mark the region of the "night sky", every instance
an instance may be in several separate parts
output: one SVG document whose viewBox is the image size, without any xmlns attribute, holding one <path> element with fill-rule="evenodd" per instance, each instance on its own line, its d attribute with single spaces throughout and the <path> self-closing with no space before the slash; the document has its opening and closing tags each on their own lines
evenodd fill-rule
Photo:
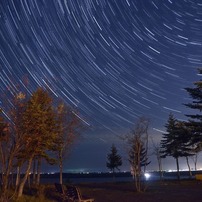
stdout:
<svg viewBox="0 0 202 202">
<path fill-rule="evenodd" d="M 199 80 L 196 69 L 202 65 L 202 2 L 198 0 L 85 0 L 0 0 L 0 90 L 2 94 L 8 88 L 13 93 L 17 92 L 16 84 L 20 85 L 22 89 L 31 93 L 39 86 L 48 87 L 55 97 L 61 98 L 70 105 L 79 109 L 81 118 L 89 128 L 76 144 L 65 164 L 65 171 L 73 170 L 86 171 L 101 171 L 106 170 L 106 157 L 112 143 L 116 145 L 119 151 L 124 154 L 123 142 L 116 136 L 127 133 L 132 127 L 138 117 L 143 116 L 150 118 L 150 133 L 157 142 L 160 138 L 169 114 L 172 112 L 176 118 L 185 120 L 184 114 L 190 111 L 182 104 L 190 102 L 190 98 L 184 88 L 191 87 L 193 82 Z M 22 81 L 27 76 L 30 85 L 25 86 Z M 150 169 L 157 169 L 155 159 Z M 124 164 L 122 170 L 129 169 L 128 165 Z M 171 165 L 168 161 L 164 163 Z"/>
</svg>

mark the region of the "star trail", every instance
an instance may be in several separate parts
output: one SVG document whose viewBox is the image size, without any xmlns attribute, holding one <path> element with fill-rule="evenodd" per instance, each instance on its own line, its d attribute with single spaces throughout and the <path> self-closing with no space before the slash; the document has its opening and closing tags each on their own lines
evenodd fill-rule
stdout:
<svg viewBox="0 0 202 202">
<path fill-rule="evenodd" d="M 101 148 L 108 142 L 116 141 L 116 136 L 128 131 L 133 125 L 136 119 L 141 116 L 148 117 L 151 121 L 152 133 L 158 133 L 162 130 L 170 112 L 174 114 L 177 118 L 184 119 L 188 109 L 181 103 L 187 103 L 189 98 L 184 88 L 191 86 L 194 81 L 198 80 L 196 69 L 202 65 L 202 3 L 198 0 L 181 0 L 177 1 L 171 0 L 112 0 L 0 0 L 0 90 L 2 94 L 8 87 L 13 94 L 17 91 L 16 82 L 25 90 L 30 93 L 39 86 L 43 86 L 49 88 L 53 95 L 62 99 L 70 105 L 79 109 L 81 118 L 90 129 L 85 139 L 87 146 Z M 28 76 L 29 86 L 25 85 L 23 81 L 24 76 Z M 104 163 L 106 151 L 97 155 L 101 155 Z M 78 147 L 74 152 L 79 152 Z"/>
</svg>

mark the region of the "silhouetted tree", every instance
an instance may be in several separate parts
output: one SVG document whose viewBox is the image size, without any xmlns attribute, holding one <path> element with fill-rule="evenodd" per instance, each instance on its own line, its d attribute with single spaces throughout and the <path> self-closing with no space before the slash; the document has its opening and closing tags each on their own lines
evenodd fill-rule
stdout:
<svg viewBox="0 0 202 202">
<path fill-rule="evenodd" d="M 156 157 L 157 158 L 159 173 L 160 178 L 162 181 L 163 175 L 162 160 L 161 153 L 161 145 L 153 142 L 153 141 L 152 139 L 153 147 L 153 153 Z"/>
<path fill-rule="evenodd" d="M 181 121 L 177 121 L 176 128 L 178 136 L 178 141 L 179 143 L 178 148 L 182 151 L 178 151 L 182 154 L 180 154 L 181 157 L 185 157 L 189 171 L 191 177 L 192 175 L 192 174 L 189 162 L 189 157 L 194 155 L 195 154 L 195 150 L 193 149 L 192 144 L 190 140 L 190 136 L 191 134 L 189 128 L 186 127 L 186 123 Z"/>
<path fill-rule="evenodd" d="M 194 110 L 198 110 L 198 113 L 196 114 L 192 114 L 186 115 L 189 119 L 186 125 L 189 129 L 191 132 L 190 140 L 192 141 L 193 148 L 195 148 L 198 153 L 202 147 L 202 80 L 198 80 L 200 81 L 194 82 L 194 86 L 196 87 L 190 88 L 185 88 L 185 89 L 189 94 L 193 100 L 191 103 L 186 104 L 184 105 Z M 198 69 L 198 75 L 201 76 L 202 76 L 202 68 Z"/>
<path fill-rule="evenodd" d="M 108 169 L 109 168 L 112 172 L 113 174 L 113 178 L 115 175 L 115 169 L 119 170 L 119 168 L 122 164 L 122 160 L 120 155 L 118 153 L 117 149 L 114 144 L 111 147 L 110 153 L 107 156 L 107 161 L 106 165 Z"/>
<path fill-rule="evenodd" d="M 181 122 L 174 118 L 173 114 L 170 114 L 168 118 L 167 124 L 165 125 L 167 133 L 163 134 L 163 136 L 161 142 L 161 157 L 164 158 L 168 156 L 173 156 L 171 157 L 175 158 L 177 167 L 177 174 L 178 180 L 180 180 L 179 163 L 179 158 L 182 157 L 186 157 L 186 159 L 193 154 L 192 153 L 189 137 L 190 137 L 190 134 L 188 130 L 185 126 L 183 122 Z M 188 159 L 187 162 L 188 164 Z M 188 166 L 189 168 L 189 163 Z"/>
<path fill-rule="evenodd" d="M 177 167 L 177 175 L 178 179 L 180 179 L 179 166 L 179 159 L 181 152 L 181 148 L 179 148 L 179 140 L 177 130 L 176 124 L 177 126 L 177 121 L 171 113 L 168 118 L 167 124 L 165 125 L 167 133 L 164 133 L 161 142 L 161 157 L 164 158 L 168 156 L 171 156 L 175 158 Z"/>
</svg>

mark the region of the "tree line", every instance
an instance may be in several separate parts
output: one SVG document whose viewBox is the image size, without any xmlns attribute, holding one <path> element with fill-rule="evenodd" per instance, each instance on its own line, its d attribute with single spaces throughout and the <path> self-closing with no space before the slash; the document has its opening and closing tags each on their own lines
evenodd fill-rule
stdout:
<svg viewBox="0 0 202 202">
<path fill-rule="evenodd" d="M 135 187 L 138 192 L 144 191 L 146 188 L 146 184 L 144 178 L 144 173 L 146 172 L 146 168 L 150 163 L 149 159 L 148 158 L 148 144 L 149 136 L 148 132 L 149 124 L 149 119 L 148 119 L 144 117 L 140 117 L 135 124 L 133 129 L 128 133 L 124 135 L 120 136 L 120 137 L 124 142 L 127 154 L 127 159 L 130 165 L 130 170 L 133 177 L 135 183 Z M 115 170 L 119 170 L 119 168 L 122 164 L 122 157 L 119 155 L 115 145 L 113 144 L 111 148 L 110 152 L 107 156 L 107 160 L 106 164 L 107 168 L 111 170 L 114 178 L 115 175 Z"/>
<path fill-rule="evenodd" d="M 194 88 L 185 88 L 189 95 L 192 99 L 192 103 L 184 104 L 187 107 L 197 111 L 197 114 L 190 114 L 186 115 L 189 119 L 186 121 L 181 121 L 176 119 L 172 113 L 169 115 L 166 125 L 165 123 L 166 133 L 162 133 L 162 138 L 159 145 L 153 142 L 153 153 L 157 159 L 161 180 L 163 176 L 162 167 L 162 159 L 170 156 L 174 158 L 176 162 L 177 172 L 177 177 L 180 181 L 180 172 L 179 158 L 184 157 L 186 160 L 189 171 L 191 177 L 191 170 L 189 162 L 189 157 L 194 157 L 195 169 L 196 169 L 197 158 L 198 154 L 202 149 L 202 80 L 198 80 L 200 81 L 194 82 Z M 129 134 L 124 135 L 124 137 L 121 137 L 127 144 L 128 161 L 131 167 L 131 173 L 134 178 L 136 190 L 140 192 L 145 189 L 144 179 L 142 180 L 143 175 L 146 171 L 146 167 L 150 162 L 148 159 L 148 134 L 149 120 L 141 117 L 135 124 L 134 129 L 131 130 Z M 116 149 L 115 145 L 112 145 L 110 153 L 107 156 L 107 162 L 106 166 L 112 171 L 114 176 L 115 169 L 119 169 L 122 164 L 122 160 Z M 202 77 L 202 69 L 198 69 L 198 75 Z"/>
<path fill-rule="evenodd" d="M 62 183 L 63 163 L 64 155 L 70 151 L 71 146 L 80 133 L 83 127 L 82 121 L 79 119 L 78 112 L 63 102 L 58 100 L 54 100 L 47 89 L 39 88 L 29 96 L 24 93 L 20 92 L 13 96 L 9 110 L 6 113 L 2 108 L 0 112 L 0 154 L 1 176 L 1 200 L 3 201 L 8 197 L 11 184 L 11 173 L 15 173 L 15 183 L 11 185 L 15 189 L 14 193 L 18 198 L 22 196 L 23 190 L 26 182 L 29 181 L 31 170 L 32 172 L 32 184 L 39 185 L 40 181 L 41 165 L 43 161 L 45 161 L 50 164 L 58 164 L 60 171 L 60 183 Z"/>
<path fill-rule="evenodd" d="M 173 114 L 169 114 L 168 120 L 165 126 L 166 128 L 166 133 L 164 133 L 161 142 L 160 152 L 162 158 L 169 156 L 173 157 L 176 161 L 177 171 L 178 175 L 178 179 L 180 179 L 179 164 L 179 157 L 185 157 L 189 170 L 191 176 L 191 171 L 189 163 L 188 157 L 195 156 L 195 161 L 198 154 L 202 149 L 202 80 L 198 80 L 200 81 L 194 82 L 194 87 L 190 88 L 184 88 L 192 99 L 191 103 L 184 104 L 185 106 L 194 110 L 198 110 L 196 114 L 188 114 L 184 115 L 189 119 L 186 121 L 181 121 L 176 119 Z M 198 69 L 198 75 L 202 77 L 202 69 Z M 196 168 L 196 160 L 195 162 L 195 170 Z"/>
</svg>

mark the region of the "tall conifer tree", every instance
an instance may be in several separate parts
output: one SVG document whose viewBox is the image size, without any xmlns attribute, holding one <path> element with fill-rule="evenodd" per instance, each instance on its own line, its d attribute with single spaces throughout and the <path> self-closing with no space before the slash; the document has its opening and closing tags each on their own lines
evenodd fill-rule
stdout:
<svg viewBox="0 0 202 202">
<path fill-rule="evenodd" d="M 177 171 L 178 175 L 177 174 L 178 180 L 180 179 L 179 166 L 179 157 L 183 156 L 183 151 L 182 146 L 184 145 L 182 140 L 181 138 L 181 134 L 179 131 L 178 122 L 173 115 L 174 114 L 170 114 L 168 118 L 168 120 L 165 126 L 166 128 L 166 132 L 168 133 L 164 133 L 161 142 L 161 152 L 162 156 L 160 157 L 164 158 L 168 156 L 175 158 L 177 167 Z"/>
<path fill-rule="evenodd" d="M 119 169 L 119 168 L 122 164 L 122 160 L 120 155 L 119 155 L 117 150 L 115 146 L 116 145 L 112 145 L 111 147 L 111 151 L 110 152 L 107 156 L 107 161 L 106 165 L 108 169 L 109 168 L 113 173 L 113 176 L 114 178 L 115 170 L 116 169 L 120 170 Z"/>
<path fill-rule="evenodd" d="M 196 147 L 201 147 L 202 143 L 202 80 L 198 80 L 200 81 L 194 82 L 194 86 L 196 87 L 190 88 L 185 88 L 185 89 L 193 100 L 191 103 L 186 104 L 184 105 L 194 110 L 198 110 L 198 112 L 199 113 L 186 115 L 189 119 L 187 124 L 186 124 L 187 126 L 190 130 L 192 134 L 191 139 L 193 144 L 196 145 L 198 146 Z M 202 68 L 200 69 L 198 69 L 199 74 L 197 75 L 202 76 Z"/>
</svg>

